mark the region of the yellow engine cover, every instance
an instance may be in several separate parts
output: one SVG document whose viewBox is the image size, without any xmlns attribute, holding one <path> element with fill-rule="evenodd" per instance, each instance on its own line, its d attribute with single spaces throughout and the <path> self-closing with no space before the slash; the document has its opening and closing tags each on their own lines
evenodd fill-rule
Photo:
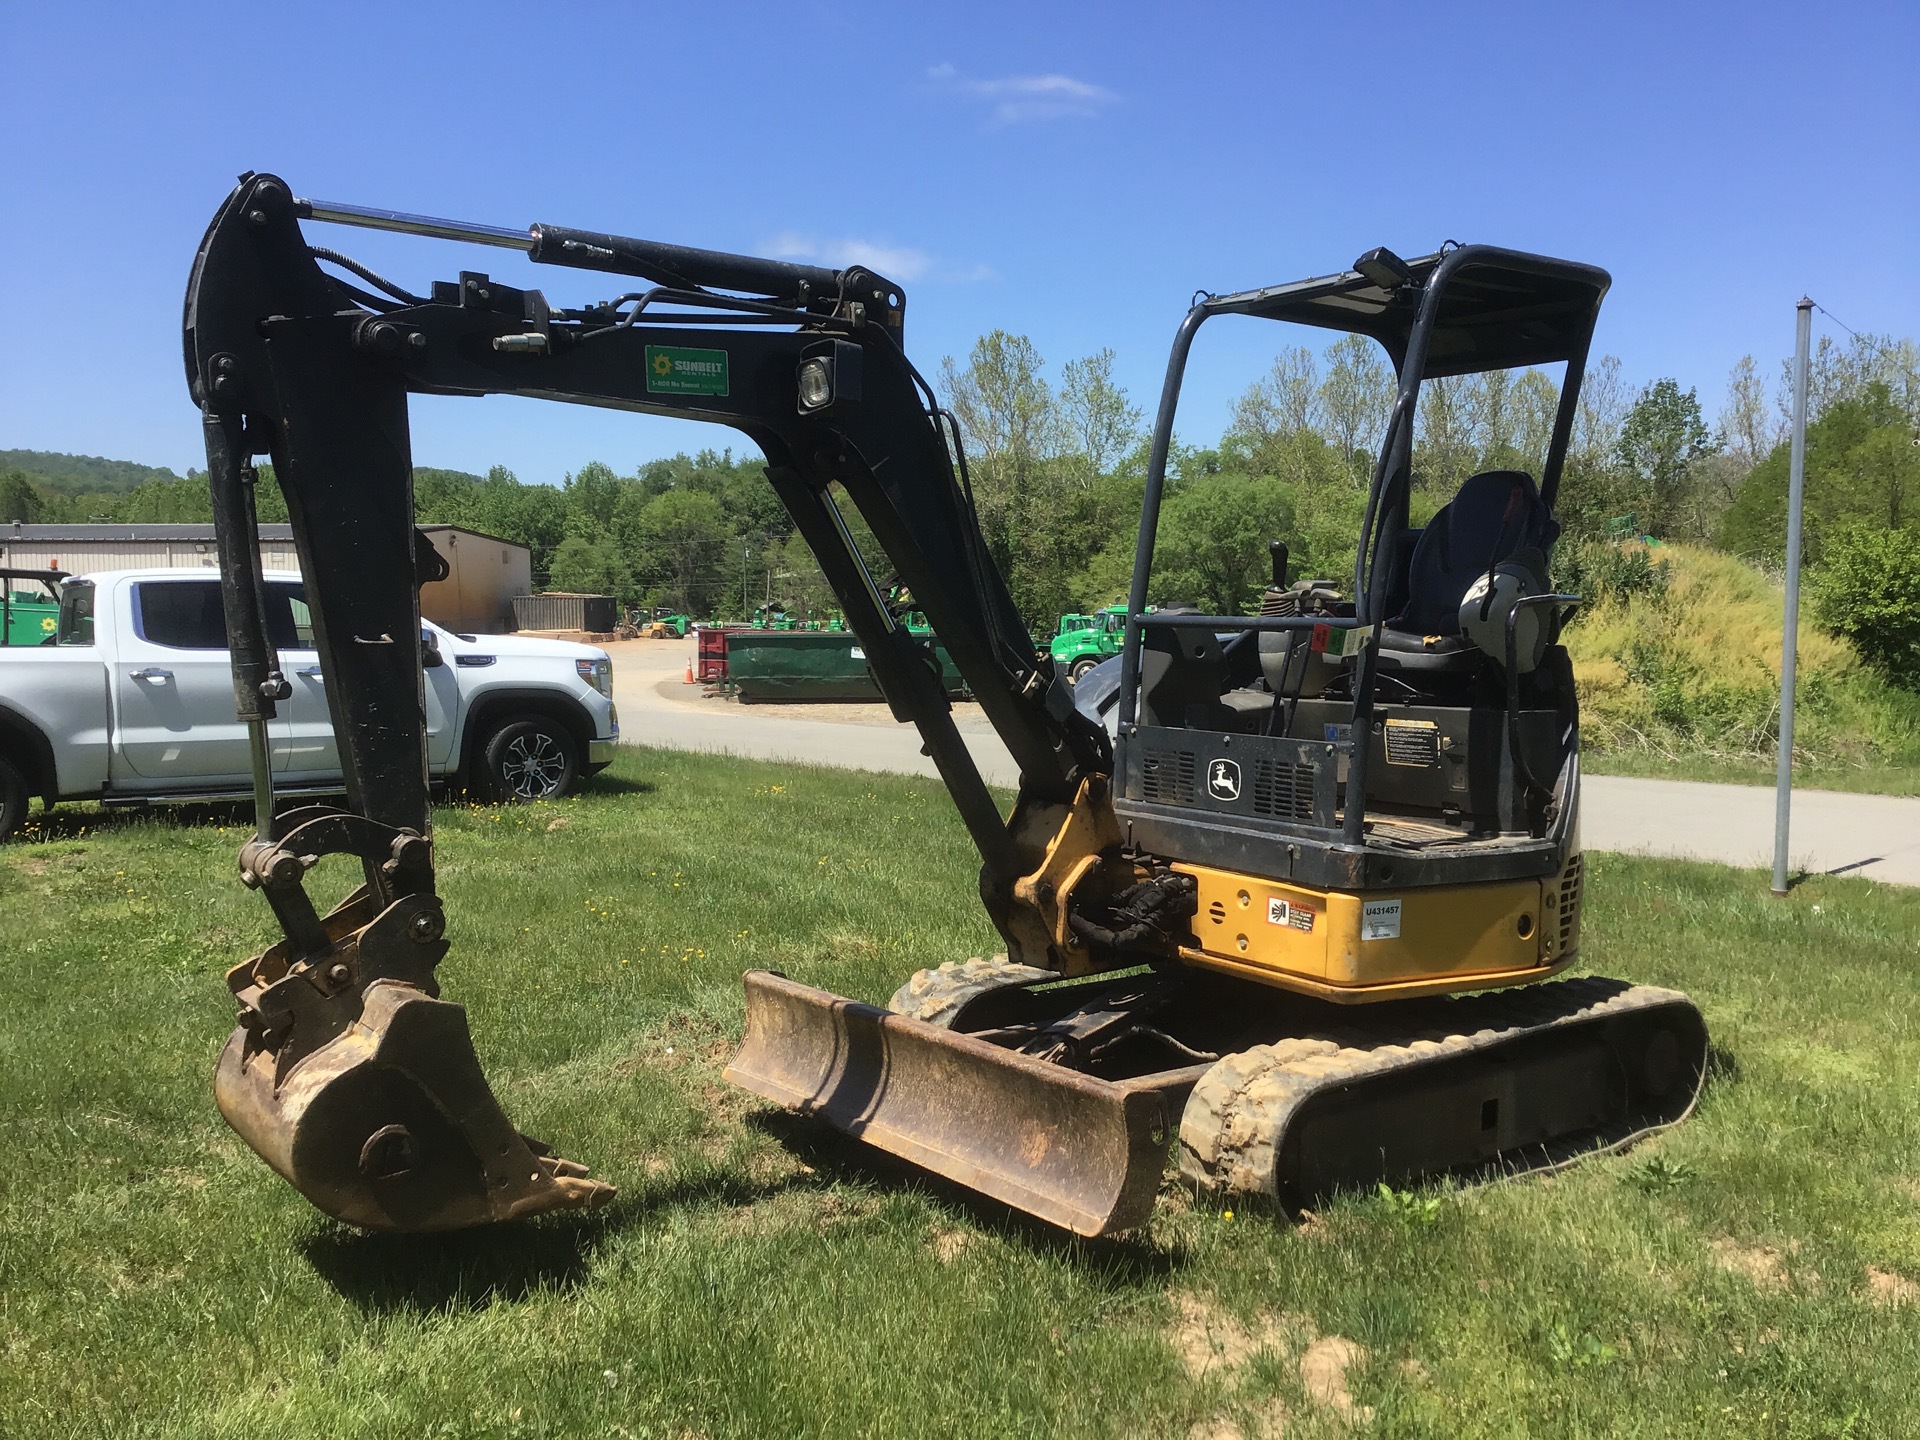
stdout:
<svg viewBox="0 0 1920 1440">
<path fill-rule="evenodd" d="M 1172 868 L 1197 880 L 1199 904 L 1193 925 L 1195 943 L 1179 950 L 1182 960 L 1334 1000 L 1365 1002 L 1512 984 L 1543 978 L 1571 962 L 1577 930 L 1577 856 L 1570 864 L 1575 886 L 1563 886 L 1564 877 L 1452 886 L 1418 887 L 1372 893 L 1324 892 L 1196 865 L 1178 864 Z M 1565 902 L 1573 913 L 1562 916 L 1562 891 L 1571 888 Z"/>
</svg>

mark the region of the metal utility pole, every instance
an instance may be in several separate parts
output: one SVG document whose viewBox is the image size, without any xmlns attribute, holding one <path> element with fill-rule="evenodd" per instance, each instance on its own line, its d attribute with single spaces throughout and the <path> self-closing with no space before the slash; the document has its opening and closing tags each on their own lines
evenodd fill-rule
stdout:
<svg viewBox="0 0 1920 1440">
<path fill-rule="evenodd" d="M 1812 300 L 1804 297 L 1797 304 L 1786 565 L 1779 732 L 1776 789 L 1776 815 L 1772 893 L 1779 897 L 1788 894 L 1788 855 L 1792 778 L 1794 709 L 1797 660 L 1797 635 L 1805 460 L 1806 421 Z"/>
</svg>

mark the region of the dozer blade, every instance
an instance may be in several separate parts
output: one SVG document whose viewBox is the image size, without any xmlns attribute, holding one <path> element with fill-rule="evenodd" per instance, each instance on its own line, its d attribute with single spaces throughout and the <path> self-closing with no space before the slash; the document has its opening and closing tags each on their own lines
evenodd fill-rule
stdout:
<svg viewBox="0 0 1920 1440">
<path fill-rule="evenodd" d="M 813 1115 L 873 1146 L 1085 1237 L 1135 1228 L 1147 1220 L 1165 1167 L 1174 1114 L 1167 1093 L 1147 1085 L 1102 1080 L 1016 1053 L 979 1039 L 806 987 L 769 971 L 745 974 L 746 1026 L 742 1046 L 725 1072 L 726 1080 L 802 1114 Z"/>
<path fill-rule="evenodd" d="M 313 963 L 284 967 L 274 951 L 237 969 L 229 979 L 242 1003 L 242 1022 L 230 1038 L 215 1069 L 215 1096 L 223 1116 L 268 1165 L 326 1214 L 366 1230 L 397 1232 L 445 1231 L 565 1209 L 593 1208 L 612 1198 L 615 1190 L 516 1131 L 496 1101 L 474 1053 L 463 1007 L 431 996 L 424 985 L 392 977 L 393 965 L 382 963 L 419 913 L 417 903 L 403 899 L 358 931 L 337 937 L 333 948 Z"/>
</svg>

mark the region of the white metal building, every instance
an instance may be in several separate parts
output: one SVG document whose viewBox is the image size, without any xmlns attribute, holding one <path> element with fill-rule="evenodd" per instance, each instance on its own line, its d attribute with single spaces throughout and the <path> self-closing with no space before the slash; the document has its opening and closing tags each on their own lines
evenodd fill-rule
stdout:
<svg viewBox="0 0 1920 1440">
<path fill-rule="evenodd" d="M 0 565 L 27 568 L 58 568 L 74 573 L 111 569 L 155 567 L 212 568 L 218 564 L 211 524 L 94 524 L 0 525 Z M 451 567 L 449 577 L 422 588 L 422 610 L 427 618 L 452 631 L 471 633 L 503 633 L 513 629 L 512 596 L 531 593 L 530 551 L 525 545 L 454 526 L 429 524 L 420 527 Z M 263 569 L 295 570 L 299 568 L 289 524 L 262 524 L 258 526 Z"/>
</svg>

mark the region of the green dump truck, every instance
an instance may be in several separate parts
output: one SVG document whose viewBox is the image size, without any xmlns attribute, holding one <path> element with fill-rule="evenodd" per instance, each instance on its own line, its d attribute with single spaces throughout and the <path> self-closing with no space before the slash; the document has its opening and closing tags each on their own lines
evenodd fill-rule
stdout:
<svg viewBox="0 0 1920 1440">
<path fill-rule="evenodd" d="M 66 572 L 56 570 L 0 568 L 0 646 L 36 646 L 44 643 L 56 632 L 59 607 L 59 582 L 66 578 Z"/>
<path fill-rule="evenodd" d="M 1056 635 L 1050 643 L 1050 653 L 1057 666 L 1075 683 L 1088 671 L 1103 660 L 1119 653 L 1125 629 L 1126 611 L 1125 606 L 1110 606 L 1092 615 L 1072 614 L 1061 615 Z"/>
</svg>

